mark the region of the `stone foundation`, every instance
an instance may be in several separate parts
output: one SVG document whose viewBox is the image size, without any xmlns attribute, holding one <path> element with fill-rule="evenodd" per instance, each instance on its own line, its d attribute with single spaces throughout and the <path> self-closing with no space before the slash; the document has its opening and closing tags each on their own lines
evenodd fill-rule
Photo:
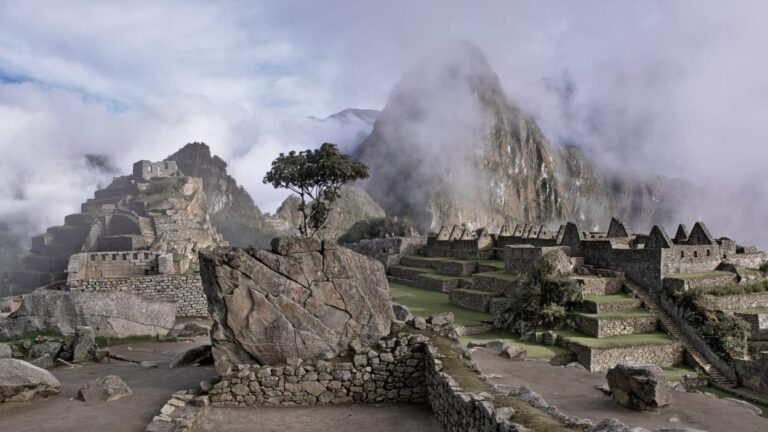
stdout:
<svg viewBox="0 0 768 432">
<path fill-rule="evenodd" d="M 476 263 L 472 262 L 448 261 L 439 261 L 435 263 L 434 269 L 436 268 L 438 274 L 453 276 L 470 276 L 476 272 Z"/>
<path fill-rule="evenodd" d="M 467 289 L 457 289 L 450 292 L 449 297 L 451 303 L 463 308 L 479 312 L 488 312 L 493 298 L 498 296 L 498 294 L 490 292 Z"/>
<path fill-rule="evenodd" d="M 676 342 L 668 344 L 650 345 L 640 345 L 612 348 L 593 348 L 559 339 L 558 344 L 574 352 L 579 363 L 591 371 L 603 371 L 622 363 L 651 363 L 663 367 L 668 367 L 682 362 L 684 353 L 682 346 Z"/>
<path fill-rule="evenodd" d="M 613 336 L 646 333 L 657 331 L 657 318 L 654 316 L 639 316 L 616 319 L 600 319 L 596 317 L 592 317 L 579 314 L 572 314 L 571 317 L 573 319 L 580 331 L 590 336 L 600 338 Z"/>
<path fill-rule="evenodd" d="M 615 294 L 621 292 L 623 284 L 622 280 L 618 278 L 611 278 L 596 276 L 571 276 L 582 288 L 582 293 L 585 295 L 604 295 Z"/>
<path fill-rule="evenodd" d="M 460 283 L 460 279 L 450 279 L 434 278 L 427 275 L 420 274 L 413 280 L 413 286 L 420 288 L 448 293 L 455 289 L 459 288 Z"/>
<path fill-rule="evenodd" d="M 491 274 L 484 274 L 481 273 L 472 275 L 472 284 L 474 289 L 508 295 L 512 294 L 520 285 L 519 281 L 510 280 L 495 276 Z"/>
<path fill-rule="evenodd" d="M 155 275 L 124 278 L 103 278 L 74 280 L 69 283 L 70 291 L 91 293 L 98 292 L 124 292 L 138 295 L 153 300 L 173 300 L 177 302 L 176 316 L 195 316 L 199 317 L 208 316 L 207 301 L 203 291 L 200 276 L 196 274 L 186 274 L 182 275 Z"/>
</svg>

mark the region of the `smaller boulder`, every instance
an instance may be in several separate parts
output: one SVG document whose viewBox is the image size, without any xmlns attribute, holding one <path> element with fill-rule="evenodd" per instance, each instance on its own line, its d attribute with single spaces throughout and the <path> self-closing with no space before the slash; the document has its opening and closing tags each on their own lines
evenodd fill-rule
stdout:
<svg viewBox="0 0 768 432">
<path fill-rule="evenodd" d="M 409 309 L 406 306 L 395 303 L 392 304 L 394 315 L 396 320 L 401 321 L 408 321 L 413 318 L 413 316 Z"/>
<path fill-rule="evenodd" d="M 128 386 L 119 376 L 113 375 L 108 375 L 93 381 L 92 381 L 81 387 L 78 393 L 77 398 L 85 402 L 104 402 L 113 401 L 134 394 Z"/>
<path fill-rule="evenodd" d="M 423 330 L 427 328 L 427 323 L 425 319 L 421 317 L 415 317 L 412 321 L 412 323 L 413 327 L 419 330 Z"/>
<path fill-rule="evenodd" d="M 200 324 L 196 322 L 190 322 L 178 325 L 173 328 L 169 334 L 170 337 L 179 338 L 183 338 L 199 336 L 208 336 L 209 334 L 210 328 L 206 326 Z"/>
<path fill-rule="evenodd" d="M 40 368 L 45 369 L 49 369 L 53 368 L 54 364 L 53 358 L 47 353 L 42 356 L 31 361 L 30 363 Z"/>
<path fill-rule="evenodd" d="M 672 402 L 672 389 L 658 366 L 650 364 L 633 365 L 619 364 L 607 372 L 606 378 L 614 400 L 621 405 L 630 409 L 638 411 L 650 410 L 668 405 Z"/>
<path fill-rule="evenodd" d="M 145 369 L 150 369 L 157 368 L 158 366 L 157 362 L 151 361 L 142 361 L 141 363 L 140 361 L 140 366 Z"/>
<path fill-rule="evenodd" d="M 438 314 L 432 315 L 427 318 L 427 322 L 433 326 L 439 327 L 448 325 L 453 324 L 454 320 L 454 315 L 450 312 L 444 312 Z"/>
<path fill-rule="evenodd" d="M 476 348 L 478 347 L 490 349 L 496 351 L 502 351 L 509 348 L 510 344 L 496 340 L 492 340 L 494 341 L 478 342 L 472 341 L 467 344 L 467 348 Z"/>
<path fill-rule="evenodd" d="M 22 360 L 14 359 L 0 359 L 0 403 L 9 402 L 25 402 L 60 394 L 61 383 L 49 372 Z"/>
<path fill-rule="evenodd" d="M 28 356 L 32 358 L 39 358 L 47 354 L 52 358 L 56 358 L 62 349 L 62 343 L 57 341 L 46 341 L 48 340 L 33 344 L 28 351 Z"/>
<path fill-rule="evenodd" d="M 6 344 L 0 343 L 0 359 L 11 358 L 13 357 L 13 351 L 10 345 Z"/>
<path fill-rule="evenodd" d="M 527 352 L 526 348 L 519 346 L 509 346 L 498 354 L 503 358 L 516 361 L 525 360 L 527 356 Z"/>
<path fill-rule="evenodd" d="M 204 345 L 193 348 L 178 354 L 170 364 L 169 367 L 172 368 L 191 366 L 209 365 L 213 364 L 212 348 L 210 344 Z"/>
<path fill-rule="evenodd" d="M 73 362 L 81 362 L 89 360 L 94 357 L 94 353 L 97 348 L 95 337 L 95 333 L 92 327 L 84 326 L 77 326 L 75 338 L 73 345 Z"/>
</svg>

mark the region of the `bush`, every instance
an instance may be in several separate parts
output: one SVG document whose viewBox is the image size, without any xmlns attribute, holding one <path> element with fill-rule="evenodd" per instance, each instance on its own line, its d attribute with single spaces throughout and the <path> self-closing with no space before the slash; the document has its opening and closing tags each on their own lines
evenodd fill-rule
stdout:
<svg viewBox="0 0 768 432">
<path fill-rule="evenodd" d="M 540 277 L 521 279 L 517 289 L 511 292 L 509 308 L 496 319 L 495 327 L 520 332 L 524 332 L 529 329 L 542 328 L 546 329 L 559 328 L 565 321 L 565 308 L 580 301 L 582 297 L 581 290 L 577 282 L 567 277 L 549 275 Z"/>
<path fill-rule="evenodd" d="M 768 262 L 767 262 L 761 266 L 760 267 L 759 269 L 763 272 L 768 272 Z"/>
<path fill-rule="evenodd" d="M 539 277 L 539 283 L 541 284 L 542 300 L 542 304 L 547 305 L 570 306 L 579 302 L 582 300 L 582 289 L 576 281 L 568 277 L 556 276 Z"/>
<path fill-rule="evenodd" d="M 354 224 L 342 235 L 336 240 L 340 244 L 344 244 L 355 243 L 364 239 L 368 239 L 394 237 L 406 237 L 413 236 L 417 234 L 415 227 L 409 220 L 388 216 L 388 217 L 368 219 L 359 221 Z"/>
</svg>

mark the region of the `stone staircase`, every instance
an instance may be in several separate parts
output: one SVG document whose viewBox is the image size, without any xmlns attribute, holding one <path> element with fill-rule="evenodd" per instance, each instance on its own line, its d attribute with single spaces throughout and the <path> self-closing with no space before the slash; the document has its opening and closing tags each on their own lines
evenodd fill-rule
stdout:
<svg viewBox="0 0 768 432">
<path fill-rule="evenodd" d="M 705 371 L 715 385 L 729 389 L 738 387 L 733 383 L 707 360 L 693 345 L 689 339 L 684 333 L 678 324 L 658 303 L 646 290 L 637 284 L 629 280 L 625 280 L 625 286 L 646 305 L 644 306 L 656 315 L 661 323 L 662 327 L 672 336 L 680 342 L 685 350 L 698 367 Z"/>
<path fill-rule="evenodd" d="M 139 217 L 139 224 L 141 233 L 145 240 L 146 246 L 148 249 L 155 241 L 157 236 L 153 221 L 151 218 L 143 217 Z"/>
</svg>

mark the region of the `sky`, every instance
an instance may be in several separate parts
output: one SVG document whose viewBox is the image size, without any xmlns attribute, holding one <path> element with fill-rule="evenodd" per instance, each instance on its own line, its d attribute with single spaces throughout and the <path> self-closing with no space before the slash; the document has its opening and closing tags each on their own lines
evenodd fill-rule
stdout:
<svg viewBox="0 0 768 432">
<path fill-rule="evenodd" d="M 345 143 L 367 125 L 314 121 L 349 107 L 381 109 L 402 74 L 435 49 L 458 40 L 471 41 L 484 51 L 510 97 L 535 116 L 552 141 L 579 144 L 602 165 L 637 174 L 656 173 L 685 178 L 707 189 L 712 206 L 693 216 L 708 221 L 715 234 L 768 239 L 758 228 L 768 214 L 765 161 L 768 151 L 768 61 L 764 54 L 768 31 L 762 21 L 768 14 L 768 3 L 761 1 L 658 0 L 510 1 L 309 1 L 70 1 L 2 0 L 0 10 L 0 218 L 19 230 L 35 232 L 57 224 L 115 175 L 128 173 L 134 160 L 161 160 L 188 142 L 203 141 L 230 164 L 230 173 L 250 192 L 262 210 L 273 211 L 286 195 L 260 182 L 272 159 L 281 151 L 314 147 L 325 141 Z M 86 154 L 105 155 L 108 166 L 87 163 Z"/>
</svg>

